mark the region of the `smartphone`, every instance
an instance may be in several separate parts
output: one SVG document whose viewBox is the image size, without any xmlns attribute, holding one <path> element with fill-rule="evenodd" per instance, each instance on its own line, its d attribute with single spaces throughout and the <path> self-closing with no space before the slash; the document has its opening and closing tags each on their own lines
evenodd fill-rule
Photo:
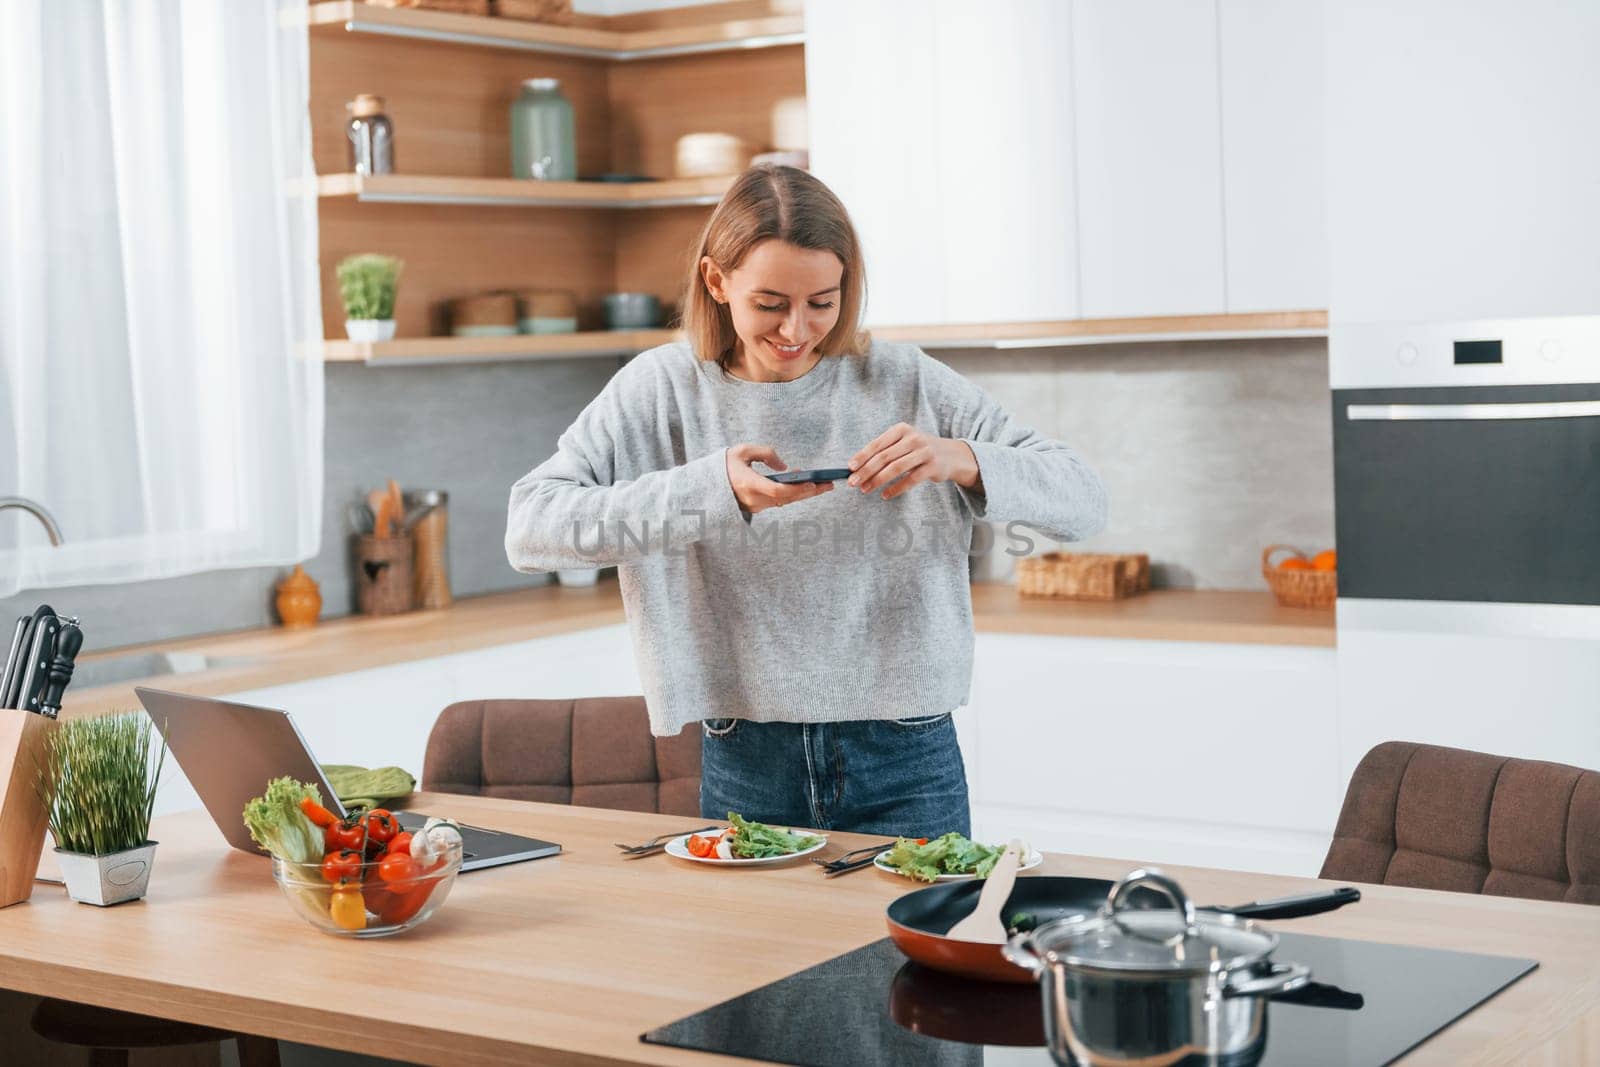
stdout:
<svg viewBox="0 0 1600 1067">
<path fill-rule="evenodd" d="M 823 483 L 848 479 L 851 473 L 848 468 L 827 468 L 821 469 L 788 471 L 766 475 L 769 479 L 783 484 L 806 483 Z"/>
</svg>

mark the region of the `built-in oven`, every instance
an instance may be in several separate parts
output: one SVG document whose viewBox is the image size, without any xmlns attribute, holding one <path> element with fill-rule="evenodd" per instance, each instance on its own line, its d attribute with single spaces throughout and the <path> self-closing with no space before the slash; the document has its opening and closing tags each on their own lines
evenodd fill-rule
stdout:
<svg viewBox="0 0 1600 1067">
<path fill-rule="evenodd" d="M 1338 659 L 1341 759 L 1347 771 L 1372 744 L 1389 739 L 1417 740 L 1600 768 L 1600 316 L 1438 323 L 1335 324 L 1330 333 L 1338 568 Z"/>
<path fill-rule="evenodd" d="M 1600 384 L 1350 389 L 1335 391 L 1335 492 L 1340 594 L 1349 597 L 1488 602 L 1600 605 Z"/>
</svg>

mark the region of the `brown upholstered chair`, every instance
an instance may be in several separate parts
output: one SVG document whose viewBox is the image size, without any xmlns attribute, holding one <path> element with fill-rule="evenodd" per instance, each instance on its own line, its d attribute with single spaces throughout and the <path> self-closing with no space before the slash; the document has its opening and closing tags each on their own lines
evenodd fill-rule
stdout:
<svg viewBox="0 0 1600 1067">
<path fill-rule="evenodd" d="M 692 727 L 673 737 L 653 738 L 642 696 L 553 700 L 481 700 L 456 703 L 444 708 L 431 732 L 424 760 L 422 787 L 427 790 L 699 817 L 700 731 Z"/>
<path fill-rule="evenodd" d="M 1386 742 L 1369 751 L 1353 773 L 1330 848 L 1321 871 L 1322 878 L 1600 905 L 1600 773 L 1560 764 L 1502 757 L 1464 750 L 1401 742 Z"/>
</svg>

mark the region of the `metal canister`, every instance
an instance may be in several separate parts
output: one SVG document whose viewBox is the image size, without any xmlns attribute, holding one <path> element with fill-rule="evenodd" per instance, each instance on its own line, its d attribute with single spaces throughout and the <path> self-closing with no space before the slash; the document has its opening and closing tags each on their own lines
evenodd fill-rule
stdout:
<svg viewBox="0 0 1600 1067">
<path fill-rule="evenodd" d="M 415 605 L 422 610 L 448 607 L 452 601 L 448 568 L 448 494 L 440 490 L 412 490 L 403 495 L 408 518 L 420 510 L 411 527 L 416 546 L 414 567 Z"/>
</svg>

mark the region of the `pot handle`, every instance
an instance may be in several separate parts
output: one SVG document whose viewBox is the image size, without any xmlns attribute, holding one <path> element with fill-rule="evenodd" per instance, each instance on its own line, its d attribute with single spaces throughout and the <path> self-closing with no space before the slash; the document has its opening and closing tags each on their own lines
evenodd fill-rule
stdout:
<svg viewBox="0 0 1600 1067">
<path fill-rule="evenodd" d="M 1293 991 L 1306 985 L 1310 981 L 1311 969 L 1303 964 L 1271 963 L 1265 968 L 1239 971 L 1230 974 L 1223 988 L 1223 997 L 1262 996 Z"/>
<path fill-rule="evenodd" d="M 1181 913 L 1187 933 L 1194 933 L 1196 929 L 1196 909 L 1177 882 L 1154 868 L 1140 868 L 1128 874 L 1114 886 L 1108 898 L 1106 910 L 1112 916 L 1125 909 L 1128 896 L 1138 888 L 1150 888 L 1167 897 L 1174 909 Z"/>
<path fill-rule="evenodd" d="M 1044 965 L 1042 960 L 1033 950 L 1030 943 L 1032 934 L 1026 931 L 1015 934 L 1005 943 L 1000 946 L 1001 955 L 1011 963 L 1027 971 L 1036 978 L 1043 972 Z"/>
</svg>

